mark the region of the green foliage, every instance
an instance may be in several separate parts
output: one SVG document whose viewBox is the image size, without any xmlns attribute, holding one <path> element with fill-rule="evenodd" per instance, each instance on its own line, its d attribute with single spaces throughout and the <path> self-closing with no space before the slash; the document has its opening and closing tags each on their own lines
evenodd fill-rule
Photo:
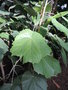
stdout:
<svg viewBox="0 0 68 90">
<path fill-rule="evenodd" d="M 52 22 L 55 27 L 61 32 L 62 32 L 68 36 L 68 29 L 60 23 L 55 19 L 52 19 Z"/>
<path fill-rule="evenodd" d="M 2 32 L 4 33 L 0 33 L 0 38 L 2 38 L 9 39 L 9 35 L 10 34 L 6 33 Z"/>
<path fill-rule="evenodd" d="M 12 85 L 10 84 L 4 84 L 4 85 L 0 87 L 0 90 L 22 90 L 20 89 L 29 90 L 27 89 L 32 90 L 47 90 L 47 86 L 46 79 L 40 75 L 34 74 L 36 75 L 34 75 L 29 72 L 25 72 L 24 74 L 19 76 L 16 78 L 15 79 Z"/>
<path fill-rule="evenodd" d="M 21 90 L 22 87 L 24 90 L 29 90 L 27 89 L 32 90 L 47 90 L 47 86 L 46 79 L 43 77 L 39 75 L 34 75 L 29 72 L 24 73 L 22 76 L 20 76 L 15 79 L 13 84 L 11 90 Z"/>
<path fill-rule="evenodd" d="M 63 60 L 64 63 L 67 67 L 68 61 L 68 29 L 66 25 L 68 24 L 68 11 L 60 12 L 61 13 L 55 12 L 58 14 L 51 15 L 52 9 L 52 3 L 48 2 L 46 6 L 44 5 L 43 0 L 40 0 L 38 2 L 29 0 L 3 0 L 5 6 L 1 6 L 4 4 L 2 2 L 0 9 L 0 63 L 4 62 L 5 63 L 3 60 L 2 62 L 3 58 L 6 62 L 5 67 L 7 68 L 7 64 L 9 64 L 8 66 L 12 68 L 11 69 L 8 73 L 6 71 L 2 70 L 0 71 L 3 71 L 7 73 L 8 74 L 4 76 L 7 78 L 5 80 L 3 79 L 4 75 L 3 76 L 3 77 L 0 75 L 1 78 L 0 79 L 1 81 L 5 82 L 0 88 L 0 90 L 40 90 L 47 90 L 47 83 L 45 78 L 50 78 L 54 76 L 58 75 L 58 73 L 61 73 L 61 68 L 59 58 L 60 56 L 62 61 Z M 40 25 L 41 17 L 44 16 L 42 22 L 41 27 Z M 8 83 L 8 81 L 12 82 L 10 84 L 6 84 L 5 85 L 6 81 Z M 13 66 L 10 66 L 10 64 L 11 62 Z M 46 7 L 45 10 L 44 12 L 44 7 Z M 5 73 L 1 72 L 0 73 L 4 74 Z M 63 23 L 62 21 L 63 19 Z M 7 57 L 7 61 L 6 59 Z M 16 76 L 17 74 L 17 78 Z M 10 76 L 10 80 L 9 79 Z M 47 0 L 44 0 L 45 1 Z M 26 72 L 27 71 L 29 72 Z M 21 74 L 23 75 L 20 75 Z M 11 84 L 12 83 L 12 86 Z"/>
<path fill-rule="evenodd" d="M 0 15 L 10 15 L 10 12 L 0 10 Z"/>
<path fill-rule="evenodd" d="M 0 18 L 0 23 L 6 22 L 6 20 L 1 17 Z"/>
<path fill-rule="evenodd" d="M 67 22 L 68 24 L 68 19 L 64 17 L 61 17 Z"/>
<path fill-rule="evenodd" d="M 63 60 L 64 63 L 67 67 L 67 62 L 68 64 L 67 59 L 67 58 L 65 50 L 63 48 L 61 49 L 61 53 Z"/>
<path fill-rule="evenodd" d="M 43 58 L 38 64 L 34 64 L 34 69 L 38 74 L 42 74 L 43 75 L 47 78 L 51 78 L 52 76 L 56 75 L 61 72 L 61 69 L 58 61 L 52 57 L 51 56 L 47 56 Z"/>
<path fill-rule="evenodd" d="M 20 56 L 20 58 L 24 57 L 23 58 L 24 63 L 31 62 L 32 63 L 36 63 L 40 62 L 41 59 L 47 55 L 50 55 L 51 51 L 50 47 L 49 47 L 45 41 L 45 40 L 39 33 L 31 31 L 32 30 L 27 29 L 22 31 L 21 31 L 19 35 L 17 35 L 14 42 L 13 43 L 13 47 L 11 49 L 12 55 Z"/>
<path fill-rule="evenodd" d="M 67 49 L 68 45 L 68 41 L 67 43 L 65 42 L 57 36 L 56 35 L 56 39 L 61 47 L 64 48 L 68 53 L 68 47 Z"/>
<path fill-rule="evenodd" d="M 8 50 L 8 46 L 6 45 L 2 39 L 0 39 L 0 63 L 4 55 Z"/>
<path fill-rule="evenodd" d="M 0 87 L 0 90 L 11 90 L 11 84 L 4 84 L 4 85 Z"/>
<path fill-rule="evenodd" d="M 53 16 L 51 16 L 48 18 L 46 23 L 44 24 L 47 25 L 53 20 L 51 19 L 57 19 L 61 17 L 65 17 L 63 16 L 68 15 L 68 11 L 66 11 L 58 13 Z"/>
</svg>

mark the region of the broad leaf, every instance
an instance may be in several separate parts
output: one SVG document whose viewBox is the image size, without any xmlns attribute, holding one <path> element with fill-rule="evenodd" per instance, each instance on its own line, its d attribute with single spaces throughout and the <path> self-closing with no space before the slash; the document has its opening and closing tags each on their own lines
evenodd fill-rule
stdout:
<svg viewBox="0 0 68 90">
<path fill-rule="evenodd" d="M 0 40 L 0 62 L 2 59 L 4 54 L 8 51 L 8 47 L 1 38 Z"/>
<path fill-rule="evenodd" d="M 60 23 L 55 19 L 52 19 L 52 22 L 55 27 L 61 32 L 62 32 L 68 36 L 68 29 Z"/>
<path fill-rule="evenodd" d="M 21 31 L 19 35 L 17 35 L 14 42 L 13 41 L 13 45 L 11 49 L 12 55 L 20 56 L 22 58 L 23 56 L 24 63 L 29 62 L 33 63 L 37 63 L 40 62 L 41 59 L 47 55 L 49 55 L 51 53 L 51 49 L 50 48 L 45 41 L 45 40 L 39 33 L 31 31 L 32 30 L 27 29 L 22 31 Z"/>
<path fill-rule="evenodd" d="M 45 75 L 46 78 L 49 78 L 56 75 L 61 72 L 60 66 L 58 61 L 54 58 L 50 56 L 45 56 L 47 57 L 43 58 L 44 59 L 40 61 L 40 63 L 32 65 L 34 66 L 34 70 L 39 74 Z"/>
<path fill-rule="evenodd" d="M 37 75 L 33 75 L 29 72 L 26 72 L 22 77 L 20 76 L 15 79 L 12 87 L 12 90 L 47 90 L 47 84 L 45 78 L 41 76 Z"/>
</svg>

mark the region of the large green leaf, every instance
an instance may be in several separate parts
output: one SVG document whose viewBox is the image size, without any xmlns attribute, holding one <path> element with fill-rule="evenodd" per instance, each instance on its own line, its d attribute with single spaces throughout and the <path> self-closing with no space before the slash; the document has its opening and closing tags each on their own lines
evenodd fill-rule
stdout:
<svg viewBox="0 0 68 90">
<path fill-rule="evenodd" d="M 46 78 L 49 78 L 56 75 L 61 72 L 60 66 L 58 61 L 52 57 L 50 56 L 45 56 L 47 57 L 43 58 L 44 59 L 40 61 L 40 63 L 32 65 L 34 66 L 34 70 L 39 74 L 45 75 Z"/>
<path fill-rule="evenodd" d="M 47 84 L 45 78 L 39 75 L 33 75 L 29 72 L 26 72 L 26 74 L 25 72 L 23 76 L 19 76 L 15 79 L 11 90 L 47 90 Z"/>
<path fill-rule="evenodd" d="M 21 31 L 19 35 L 17 35 L 14 42 L 13 41 L 13 45 L 11 49 L 12 55 L 20 56 L 22 58 L 23 56 L 24 63 L 29 62 L 36 63 L 40 62 L 41 59 L 47 55 L 49 55 L 51 53 L 51 49 L 50 48 L 45 41 L 46 40 L 42 37 L 43 36 L 39 34 L 39 33 L 31 31 L 32 30 L 27 29 L 22 31 Z"/>
<path fill-rule="evenodd" d="M 0 62 L 2 59 L 4 54 L 8 51 L 8 47 L 1 38 L 0 40 Z"/>
<path fill-rule="evenodd" d="M 68 29 L 60 23 L 55 19 L 52 19 L 52 22 L 55 27 L 61 32 L 62 32 L 68 36 Z"/>
</svg>

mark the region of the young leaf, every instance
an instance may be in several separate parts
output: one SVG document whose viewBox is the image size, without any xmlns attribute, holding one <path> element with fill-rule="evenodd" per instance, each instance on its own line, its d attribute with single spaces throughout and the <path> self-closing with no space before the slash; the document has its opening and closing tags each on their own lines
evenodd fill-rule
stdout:
<svg viewBox="0 0 68 90">
<path fill-rule="evenodd" d="M 33 75 L 29 72 L 28 72 L 24 73 L 25 74 L 21 77 L 22 76 L 19 76 L 15 79 L 11 90 L 43 90 L 47 90 L 47 83 L 45 78 L 39 75 Z M 22 89 L 21 88 L 22 86 Z"/>
<path fill-rule="evenodd" d="M 38 74 L 42 74 L 43 75 L 47 78 L 51 78 L 51 77 L 56 75 L 61 72 L 61 70 L 59 62 L 54 58 L 50 56 L 45 56 L 47 57 L 43 58 L 43 60 L 42 60 L 38 63 L 33 65 L 34 69 Z"/>
<path fill-rule="evenodd" d="M 51 53 L 51 49 L 50 48 L 45 41 L 46 40 L 42 37 L 43 36 L 39 34 L 39 33 L 31 31 L 32 30 L 27 29 L 22 31 L 21 31 L 19 35 L 17 35 L 14 42 L 13 43 L 13 47 L 12 45 L 11 51 L 12 55 L 20 56 L 22 58 L 23 56 L 24 63 L 31 62 L 32 63 L 36 63 L 40 62 L 41 59 L 47 55 L 49 55 Z"/>
</svg>

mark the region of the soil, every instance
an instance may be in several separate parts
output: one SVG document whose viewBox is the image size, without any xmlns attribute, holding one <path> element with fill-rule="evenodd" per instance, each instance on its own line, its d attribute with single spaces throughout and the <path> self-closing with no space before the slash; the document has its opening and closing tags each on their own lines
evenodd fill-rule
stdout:
<svg viewBox="0 0 68 90">
<path fill-rule="evenodd" d="M 50 79 L 46 82 L 48 82 L 48 90 L 68 90 L 68 65 L 66 68 L 65 65 L 62 63 L 64 62 L 59 63 L 61 64 L 62 70 L 61 74 L 60 74 L 56 77 L 54 77 Z"/>
</svg>

